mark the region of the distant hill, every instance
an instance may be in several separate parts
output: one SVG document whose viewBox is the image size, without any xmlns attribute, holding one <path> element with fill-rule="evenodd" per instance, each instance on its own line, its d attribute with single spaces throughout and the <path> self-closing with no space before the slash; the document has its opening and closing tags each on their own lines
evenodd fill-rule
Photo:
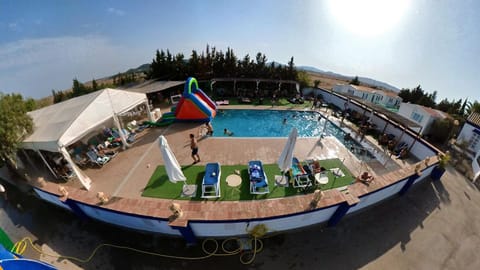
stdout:
<svg viewBox="0 0 480 270">
<path fill-rule="evenodd" d="M 300 70 L 321 74 L 327 76 L 344 80 L 351 80 L 356 76 L 348 76 L 336 73 L 329 71 L 324 71 L 319 69 L 315 67 L 307 66 L 298 66 L 297 69 Z M 370 78 L 364 77 L 360 77 L 359 75 L 359 81 L 363 84 L 380 88 L 393 91 L 399 93 L 400 89 L 387 83 L 379 81 Z"/>
<path fill-rule="evenodd" d="M 146 63 L 147 64 L 143 64 L 136 68 L 132 68 L 126 71 L 125 73 L 140 73 L 148 71 L 150 67 L 150 64 Z"/>
</svg>

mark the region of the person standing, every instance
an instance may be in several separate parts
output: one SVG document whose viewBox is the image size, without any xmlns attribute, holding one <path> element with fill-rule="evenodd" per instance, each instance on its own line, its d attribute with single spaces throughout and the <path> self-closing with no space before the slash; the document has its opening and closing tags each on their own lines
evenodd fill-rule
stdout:
<svg viewBox="0 0 480 270">
<path fill-rule="evenodd" d="M 206 123 L 207 131 L 206 135 L 213 136 L 213 128 L 210 122 L 210 121 Z"/>
<path fill-rule="evenodd" d="M 198 143 L 194 136 L 194 134 L 190 134 L 190 147 L 192 151 L 191 155 L 194 160 L 193 164 L 200 162 L 200 158 L 198 154 Z"/>
</svg>

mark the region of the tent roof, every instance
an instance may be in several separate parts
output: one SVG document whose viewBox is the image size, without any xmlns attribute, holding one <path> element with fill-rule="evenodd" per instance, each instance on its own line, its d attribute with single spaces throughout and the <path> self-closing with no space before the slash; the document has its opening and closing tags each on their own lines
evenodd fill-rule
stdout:
<svg viewBox="0 0 480 270">
<path fill-rule="evenodd" d="M 138 85 L 134 86 L 130 88 L 128 88 L 128 91 L 143 93 L 147 94 L 165 90 L 185 83 L 185 81 L 164 81 L 150 80 Z"/>
<path fill-rule="evenodd" d="M 139 104 L 146 101 L 146 94 L 106 88 L 83 96 L 78 97 L 27 113 L 32 117 L 34 125 L 34 132 L 23 141 L 23 148 L 52 151 L 58 151 L 59 147 L 69 145 L 90 132 L 96 127 L 113 117 L 113 115 L 127 111 Z"/>
</svg>

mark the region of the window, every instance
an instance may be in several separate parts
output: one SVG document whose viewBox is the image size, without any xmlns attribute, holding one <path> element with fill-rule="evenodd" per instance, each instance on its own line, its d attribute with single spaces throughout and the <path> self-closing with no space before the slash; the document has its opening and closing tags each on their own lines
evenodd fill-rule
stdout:
<svg viewBox="0 0 480 270">
<path fill-rule="evenodd" d="M 470 149 L 475 150 L 476 150 L 476 148 L 480 141 L 480 135 L 476 133 L 473 133 L 472 136 L 469 141 L 469 145 Z"/>
<path fill-rule="evenodd" d="M 421 123 L 423 119 L 423 115 L 419 114 L 415 112 L 413 112 L 411 116 L 411 120 L 412 119 L 417 122 L 420 123 Z"/>
</svg>

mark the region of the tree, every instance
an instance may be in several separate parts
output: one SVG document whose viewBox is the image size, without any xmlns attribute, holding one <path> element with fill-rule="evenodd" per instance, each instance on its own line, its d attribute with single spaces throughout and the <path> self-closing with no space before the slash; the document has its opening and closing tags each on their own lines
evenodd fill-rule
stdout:
<svg viewBox="0 0 480 270">
<path fill-rule="evenodd" d="M 472 102 L 468 102 L 466 108 L 467 106 L 466 111 L 467 116 L 474 112 L 480 113 L 480 103 L 477 101 Z"/>
<path fill-rule="evenodd" d="M 27 136 L 33 131 L 33 123 L 31 118 L 27 114 L 27 103 L 25 102 L 20 94 L 6 94 L 0 93 L 0 142 L 1 140 L 0 149 L 0 162 L 13 161 L 19 145 L 23 140 Z"/>
<path fill-rule="evenodd" d="M 350 84 L 354 85 L 358 85 L 356 86 L 360 85 L 360 82 L 358 76 L 355 76 L 350 82 Z"/>
<path fill-rule="evenodd" d="M 98 85 L 95 79 L 93 79 L 92 82 L 91 91 L 93 92 L 97 90 L 98 90 Z"/>
<path fill-rule="evenodd" d="M 317 88 L 318 88 L 319 84 L 320 86 L 321 81 L 317 79 L 318 80 L 314 80 L 314 87 Z"/>
<path fill-rule="evenodd" d="M 307 87 L 309 87 L 311 83 L 310 82 L 310 78 L 308 74 L 304 71 L 298 71 L 296 75 L 296 79 L 299 83 L 300 85 L 300 89 Z"/>
<path fill-rule="evenodd" d="M 32 111 L 36 109 L 37 109 L 37 105 L 36 101 L 32 98 L 28 98 L 25 102 L 26 110 L 28 111 Z"/>
</svg>

